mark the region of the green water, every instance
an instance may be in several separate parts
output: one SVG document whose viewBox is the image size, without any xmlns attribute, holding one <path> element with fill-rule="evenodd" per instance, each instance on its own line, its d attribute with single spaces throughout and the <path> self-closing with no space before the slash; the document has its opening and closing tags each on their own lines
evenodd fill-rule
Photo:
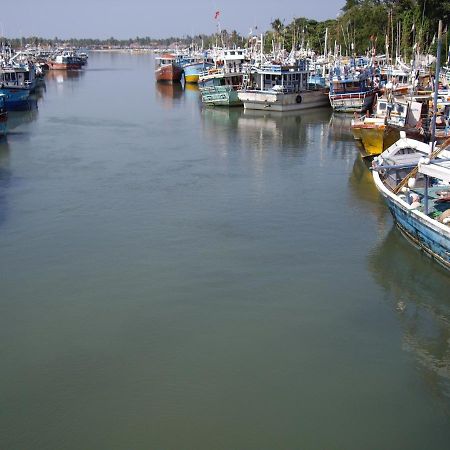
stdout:
<svg viewBox="0 0 450 450">
<path fill-rule="evenodd" d="M 334 116 L 327 109 L 283 116 L 223 109 L 202 109 L 196 89 L 154 84 L 151 56 L 91 54 L 87 69 L 77 74 L 52 73 L 38 99 L 38 111 L 11 115 L 11 132 L 6 141 L 0 141 L 0 448 L 7 450 L 275 449 L 398 450 L 448 449 L 450 440 L 450 276 L 407 243 L 394 227 L 348 130 L 349 118 Z"/>
</svg>

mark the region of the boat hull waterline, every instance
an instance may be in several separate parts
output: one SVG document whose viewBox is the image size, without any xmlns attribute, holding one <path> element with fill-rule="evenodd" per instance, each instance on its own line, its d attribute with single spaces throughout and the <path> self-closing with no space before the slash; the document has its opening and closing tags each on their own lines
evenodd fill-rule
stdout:
<svg viewBox="0 0 450 450">
<path fill-rule="evenodd" d="M 414 209 L 408 204 L 400 199 L 384 185 L 378 173 L 374 172 L 374 177 L 375 185 L 386 202 L 393 217 L 395 223 L 405 237 L 417 248 L 423 251 L 430 257 L 435 260 L 446 269 L 450 271 L 450 228 L 433 220 L 423 213 Z"/>
<path fill-rule="evenodd" d="M 240 91 L 238 95 L 243 104 L 245 109 L 264 110 L 268 110 L 281 112 L 288 111 L 295 111 L 329 106 L 328 96 L 321 90 L 315 91 L 305 91 L 291 94 L 263 91 Z"/>
</svg>

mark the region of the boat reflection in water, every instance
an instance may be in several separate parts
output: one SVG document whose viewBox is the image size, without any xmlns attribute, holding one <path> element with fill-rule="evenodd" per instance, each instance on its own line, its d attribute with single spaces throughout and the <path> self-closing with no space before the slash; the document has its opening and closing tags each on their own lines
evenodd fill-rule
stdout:
<svg viewBox="0 0 450 450">
<path fill-rule="evenodd" d="M 198 85 L 191 83 L 181 83 L 184 91 L 182 102 L 187 106 L 185 107 L 189 108 L 188 113 L 198 116 L 202 107 L 201 101 L 201 97 Z"/>
<path fill-rule="evenodd" d="M 163 106 L 167 108 L 172 108 L 174 104 L 179 102 L 183 94 L 183 89 L 180 83 L 155 83 L 156 88 L 155 93 L 157 101 Z"/>
<path fill-rule="evenodd" d="M 8 210 L 7 193 L 9 187 L 10 187 L 12 178 L 11 174 L 10 163 L 10 151 L 8 141 L 6 138 L 0 138 L 0 226 L 5 222 L 7 215 Z"/>
<path fill-rule="evenodd" d="M 324 151 L 328 138 L 328 127 L 330 112 L 327 108 L 307 111 L 295 111 L 281 114 L 276 112 L 253 110 L 245 110 L 237 108 L 204 107 L 202 111 L 203 127 L 206 136 L 225 146 L 229 145 L 238 140 L 241 148 L 257 152 L 261 155 L 268 153 L 274 148 L 285 154 L 296 155 L 302 153 L 305 147 L 312 142 L 317 141 L 317 151 Z M 230 147 L 230 151 L 234 151 L 234 147 Z M 223 151 L 228 151 L 225 147 Z"/>
<path fill-rule="evenodd" d="M 413 354 L 423 373 L 424 381 L 429 385 L 430 391 L 440 399 L 447 402 L 450 395 L 450 295 L 450 280 L 446 271 L 438 266 L 424 254 L 420 254 L 403 238 L 398 230 L 393 226 L 383 241 L 369 256 L 368 263 L 375 280 L 385 291 L 388 298 L 392 299 L 392 308 L 398 316 L 401 325 L 403 336 L 403 349 Z"/>
<path fill-rule="evenodd" d="M 198 84 L 190 83 L 183 83 L 182 86 L 185 92 L 190 94 L 195 93 L 196 96 L 199 97 L 200 93 Z"/>
<path fill-rule="evenodd" d="M 45 78 L 46 82 L 64 83 L 65 81 L 78 79 L 83 76 L 84 76 L 85 72 L 81 70 L 63 70 L 59 71 L 49 70 L 46 74 Z"/>
<path fill-rule="evenodd" d="M 370 164 L 364 160 L 360 154 L 358 154 L 355 159 L 352 172 L 349 180 L 349 184 L 353 191 L 357 196 L 360 199 L 370 204 L 377 204 L 384 205 L 374 184 L 372 175 L 369 169 Z"/>
<path fill-rule="evenodd" d="M 353 145 L 349 146 L 348 143 L 356 142 L 351 131 L 351 124 L 352 116 L 348 114 L 343 114 L 333 113 L 330 118 L 329 128 L 330 136 L 330 143 L 333 147 L 335 152 L 341 157 L 347 158 L 351 163 L 354 159 L 355 154 Z"/>
<path fill-rule="evenodd" d="M 37 119 L 38 115 L 38 110 L 37 105 L 35 100 L 32 109 L 25 111 L 16 111 L 8 113 L 8 135 L 16 134 L 20 133 L 19 129 L 21 125 L 33 122 Z"/>
</svg>

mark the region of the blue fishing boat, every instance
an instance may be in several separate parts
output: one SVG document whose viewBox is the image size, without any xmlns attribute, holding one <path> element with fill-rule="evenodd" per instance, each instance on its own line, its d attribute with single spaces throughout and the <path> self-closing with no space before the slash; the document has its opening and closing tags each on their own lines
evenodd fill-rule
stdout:
<svg viewBox="0 0 450 450">
<path fill-rule="evenodd" d="M 35 89 L 37 80 L 36 79 L 36 70 L 34 64 L 19 64 L 13 63 L 2 66 L 0 69 L 0 86 L 8 88 L 20 89 L 27 90 L 31 92 Z"/>
<path fill-rule="evenodd" d="M 29 97 L 31 92 L 36 88 L 36 78 L 34 65 L 23 64 L 17 65 L 10 64 L 0 68 L 0 93 L 5 96 L 4 101 L 6 109 L 10 111 L 28 110 L 30 107 Z"/>
<path fill-rule="evenodd" d="M 0 94 L 0 137 L 6 135 L 7 129 L 7 122 L 8 116 L 5 105 L 4 98 L 5 96 Z"/>
<path fill-rule="evenodd" d="M 184 57 L 178 61 L 183 70 L 184 75 L 184 79 L 186 83 L 198 83 L 200 75 L 214 66 L 212 59 L 208 59 L 206 55 L 203 56 L 190 56 Z"/>
<path fill-rule="evenodd" d="M 405 237 L 417 248 L 422 250 L 429 256 L 438 262 L 450 271 L 450 150 L 450 140 L 444 143 L 442 147 L 432 152 L 429 144 L 406 138 L 402 131 L 402 138 L 373 160 L 373 176 L 375 185 L 387 204 L 397 226 Z"/>
<path fill-rule="evenodd" d="M 29 100 L 30 90 L 11 88 L 2 88 L 0 84 L 0 95 L 4 95 L 4 104 L 7 111 L 21 111 L 30 109 L 30 98 Z"/>
</svg>

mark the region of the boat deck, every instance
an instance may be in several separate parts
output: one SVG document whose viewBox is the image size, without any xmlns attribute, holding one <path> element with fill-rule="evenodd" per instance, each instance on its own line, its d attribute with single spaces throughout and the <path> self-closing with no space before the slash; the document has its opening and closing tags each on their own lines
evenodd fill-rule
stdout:
<svg viewBox="0 0 450 450">
<path fill-rule="evenodd" d="M 437 185 L 429 187 L 428 192 L 428 216 L 436 219 L 445 211 L 450 209 L 450 186 Z M 410 193 L 419 195 L 422 206 L 417 209 L 424 212 L 424 204 L 423 200 L 425 195 L 425 189 L 421 187 L 417 188 L 410 189 Z"/>
</svg>

